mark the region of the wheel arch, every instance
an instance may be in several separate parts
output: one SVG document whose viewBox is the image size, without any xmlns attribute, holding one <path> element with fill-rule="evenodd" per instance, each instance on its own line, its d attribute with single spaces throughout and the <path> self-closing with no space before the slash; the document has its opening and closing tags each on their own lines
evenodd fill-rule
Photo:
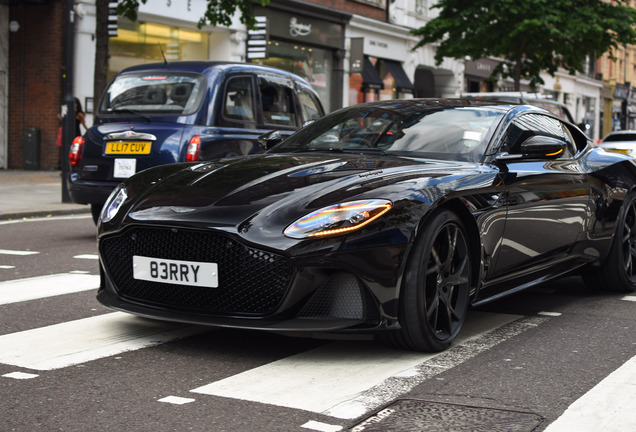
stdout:
<svg viewBox="0 0 636 432">
<path fill-rule="evenodd" d="M 439 211 L 445 209 L 453 211 L 459 217 L 465 228 L 468 239 L 471 256 L 471 288 L 470 292 L 471 298 L 476 294 L 478 283 L 482 269 L 482 250 L 481 239 L 478 228 L 477 222 L 462 199 L 458 197 L 446 200 L 431 208 L 422 219 L 419 223 L 416 236 L 421 235 L 428 220 Z"/>
</svg>

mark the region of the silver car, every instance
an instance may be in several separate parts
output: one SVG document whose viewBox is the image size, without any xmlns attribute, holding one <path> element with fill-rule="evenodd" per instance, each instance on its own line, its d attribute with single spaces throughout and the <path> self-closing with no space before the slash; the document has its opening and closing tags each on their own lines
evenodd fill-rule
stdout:
<svg viewBox="0 0 636 432">
<path fill-rule="evenodd" d="M 627 155 L 632 157 L 636 157 L 636 130 L 622 130 L 609 133 L 599 144 L 599 147 L 603 148 L 607 151 L 612 151 Z"/>
</svg>

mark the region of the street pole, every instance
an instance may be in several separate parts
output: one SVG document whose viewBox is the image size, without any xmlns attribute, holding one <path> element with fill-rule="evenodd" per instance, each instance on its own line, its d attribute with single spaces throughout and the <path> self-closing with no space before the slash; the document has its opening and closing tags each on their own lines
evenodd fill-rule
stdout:
<svg viewBox="0 0 636 432">
<path fill-rule="evenodd" d="M 63 106 L 66 107 L 66 113 L 63 119 L 62 148 L 61 162 L 62 172 L 62 202 L 67 203 L 72 202 L 69 194 L 67 181 L 70 170 L 68 159 L 68 155 L 71 143 L 74 138 L 76 117 L 74 104 L 73 89 L 74 42 L 74 0 L 66 0 L 66 32 L 65 63 L 63 79 Z"/>
</svg>

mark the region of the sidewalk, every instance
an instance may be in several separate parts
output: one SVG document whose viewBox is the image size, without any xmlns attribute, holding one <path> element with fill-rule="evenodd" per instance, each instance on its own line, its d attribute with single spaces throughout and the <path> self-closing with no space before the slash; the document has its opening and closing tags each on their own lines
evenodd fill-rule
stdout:
<svg viewBox="0 0 636 432">
<path fill-rule="evenodd" d="M 87 213 L 91 211 L 89 206 L 62 202 L 62 180 L 61 171 L 40 171 L 8 170 L 0 169 L 0 220 L 18 219 L 28 217 L 43 217 L 51 215 Z"/>
</svg>

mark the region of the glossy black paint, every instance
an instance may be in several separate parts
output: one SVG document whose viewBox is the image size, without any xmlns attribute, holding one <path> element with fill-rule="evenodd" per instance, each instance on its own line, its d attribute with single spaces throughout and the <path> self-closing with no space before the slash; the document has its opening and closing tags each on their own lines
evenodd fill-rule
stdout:
<svg viewBox="0 0 636 432">
<path fill-rule="evenodd" d="M 201 141 L 199 160 L 211 160 L 224 157 L 259 153 L 263 151 L 257 140 L 264 133 L 275 130 L 286 136 L 299 129 L 307 120 L 301 115 L 297 93 L 302 92 L 312 97 L 320 109 L 320 115 L 324 114 L 316 93 L 304 79 L 288 72 L 260 65 L 202 61 L 185 61 L 181 62 L 145 64 L 123 69 L 114 79 L 139 74 L 179 73 L 200 76 L 205 88 L 196 109 L 180 114 L 172 113 L 139 113 L 124 111 L 111 112 L 97 111 L 93 126 L 84 135 L 85 141 L 79 166 L 70 168 L 67 184 L 72 201 L 76 203 L 102 205 L 112 190 L 124 178 L 116 178 L 113 173 L 114 159 L 119 158 L 135 158 L 137 172 L 160 165 L 176 163 L 185 161 L 187 148 L 191 138 L 197 135 Z M 224 93 L 228 81 L 237 77 L 248 79 L 257 90 L 259 80 L 268 77 L 292 89 L 294 110 L 298 113 L 292 126 L 278 126 L 267 123 L 260 111 L 256 110 L 254 121 L 248 122 L 228 118 L 223 114 Z M 117 155 L 105 153 L 109 134 L 126 132 L 149 134 L 153 136 L 151 153 L 146 155 Z M 260 106 L 260 96 L 254 95 L 254 107 Z"/>
<path fill-rule="evenodd" d="M 502 111 L 502 117 L 486 135 L 488 143 L 479 162 L 439 160 L 410 155 L 329 152 L 281 153 L 278 146 L 263 155 L 217 160 L 199 164 L 177 164 L 143 171 L 125 182 L 129 198 L 113 220 L 99 225 L 100 255 L 104 241 L 143 225 L 219 233 L 247 246 L 280 254 L 292 260 L 294 277 L 276 311 L 260 316 L 221 313 L 197 314 L 164 306 L 158 307 L 122 297 L 106 263 L 102 261 L 102 283 L 97 299 L 109 307 L 151 317 L 219 326 L 286 331 L 324 332 L 337 331 L 373 331 L 398 327 L 400 287 L 413 243 L 427 225 L 427 220 L 438 208 L 452 209 L 465 224 L 472 253 L 471 304 L 481 304 L 554 277 L 602 263 L 610 250 L 622 202 L 636 185 L 636 164 L 629 158 L 597 149 L 575 126 L 567 125 L 574 140 L 573 154 L 566 157 L 526 157 L 504 153 L 511 127 L 532 115 L 552 117 L 540 109 L 527 106 L 492 105 L 492 109 Z M 281 234 L 288 225 L 312 211 L 333 204 L 367 198 L 391 199 L 394 208 L 377 220 L 349 234 L 316 239 L 292 239 Z M 334 316 L 330 319 L 299 318 L 299 313 L 325 282 L 342 274 L 358 279 L 377 309 L 379 319 L 360 319 Z M 430 111 L 467 106 L 491 106 L 473 101 L 428 101 L 415 100 L 372 104 L 353 109 L 377 108 Z M 164 246 L 169 256 L 170 244 Z"/>
</svg>

